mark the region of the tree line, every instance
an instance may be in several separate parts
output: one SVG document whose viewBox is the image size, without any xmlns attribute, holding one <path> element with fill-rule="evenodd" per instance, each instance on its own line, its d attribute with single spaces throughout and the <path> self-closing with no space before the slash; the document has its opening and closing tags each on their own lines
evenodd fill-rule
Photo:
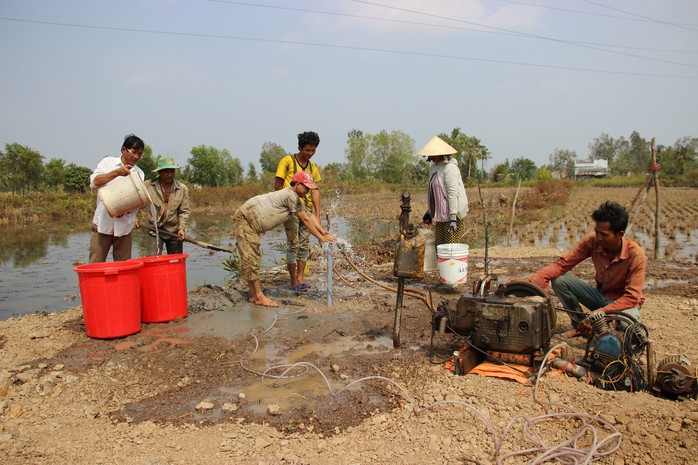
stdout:
<svg viewBox="0 0 698 465">
<path fill-rule="evenodd" d="M 603 133 L 590 144 L 587 156 L 581 159 L 575 151 L 556 148 L 549 156 L 549 163 L 539 167 L 525 155 L 498 163 L 488 170 L 485 163 L 492 158 L 490 151 L 477 137 L 468 135 L 456 127 L 451 132 L 438 135 L 457 150 L 455 156 L 466 184 L 478 181 L 505 182 L 519 180 L 549 179 L 555 175 L 562 178 L 573 178 L 575 162 L 607 159 L 611 175 L 627 175 L 647 173 L 651 160 L 650 143 L 635 130 L 628 139 L 621 137 L 615 138 Z M 324 178 L 350 182 L 379 182 L 408 185 L 427 182 L 429 161 L 416 155 L 415 141 L 406 133 L 399 131 L 382 131 L 376 134 L 365 133 L 357 128 L 347 133 L 344 162 L 323 164 L 320 156 L 318 161 Z M 17 143 L 8 143 L 0 154 L 0 190 L 20 194 L 33 191 L 51 191 L 84 192 L 89 189 L 89 179 L 92 169 L 67 162 L 59 158 L 52 158 L 46 162 L 39 152 Z M 280 144 L 266 141 L 261 148 L 259 161 L 261 174 L 254 163 L 249 163 L 246 170 L 239 159 L 231 155 L 229 150 L 203 145 L 193 147 L 185 165 L 178 172 L 178 178 L 192 184 L 211 187 L 234 186 L 247 182 L 258 182 L 272 186 L 277 164 L 288 153 Z M 692 174 L 698 179 L 698 138 L 685 136 L 670 146 L 658 145 L 658 160 L 664 175 L 679 177 Z M 150 146 L 146 146 L 138 166 L 151 178 L 158 162 Z"/>
</svg>

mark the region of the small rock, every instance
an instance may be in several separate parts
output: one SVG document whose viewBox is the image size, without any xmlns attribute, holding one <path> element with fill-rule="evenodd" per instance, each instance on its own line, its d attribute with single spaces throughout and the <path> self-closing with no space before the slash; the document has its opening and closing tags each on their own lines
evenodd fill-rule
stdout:
<svg viewBox="0 0 698 465">
<path fill-rule="evenodd" d="M 680 443 L 681 447 L 686 449 L 693 450 L 696 446 L 696 441 L 695 441 L 691 439 L 683 439 Z"/>
<path fill-rule="evenodd" d="M 195 407 L 197 411 L 209 411 L 213 409 L 215 407 L 213 403 L 207 400 L 203 400 L 205 401 L 202 401 L 198 404 Z"/>
<path fill-rule="evenodd" d="M 39 330 L 32 333 L 29 335 L 30 339 L 39 339 L 46 338 L 50 337 L 50 332 L 47 330 Z"/>
<path fill-rule="evenodd" d="M 17 383 L 23 384 L 31 380 L 35 379 L 40 375 L 38 367 L 37 369 L 30 369 L 16 374 L 14 378 Z"/>
<path fill-rule="evenodd" d="M 644 431 L 644 427 L 640 425 L 639 425 L 635 422 L 631 422 L 626 425 L 626 427 L 627 431 L 631 433 L 641 433 Z"/>
<path fill-rule="evenodd" d="M 625 414 L 620 413 L 615 416 L 616 423 L 619 424 L 626 425 L 630 422 L 630 418 L 629 416 Z"/>
<path fill-rule="evenodd" d="M 269 446 L 273 444 L 273 442 L 270 438 L 266 438 L 258 437 L 255 440 L 255 448 L 258 449 L 262 449 Z"/>
<path fill-rule="evenodd" d="M 340 370 L 340 366 L 337 364 L 332 364 L 331 367 L 331 371 L 334 373 L 338 373 Z"/>
<path fill-rule="evenodd" d="M 341 374 L 339 375 L 340 379 L 345 380 L 349 379 L 349 376 L 345 374 Z"/>
<path fill-rule="evenodd" d="M 225 402 L 222 407 L 222 411 L 226 413 L 230 413 L 235 412 L 238 408 L 236 404 Z"/>
<path fill-rule="evenodd" d="M 685 418 L 690 420 L 694 422 L 698 422 L 698 412 L 688 412 Z"/>
<path fill-rule="evenodd" d="M 668 429 L 673 432 L 679 432 L 681 429 L 681 423 L 677 422 L 674 422 L 669 425 Z"/>
<path fill-rule="evenodd" d="M 58 364 L 54 366 L 53 370 L 56 371 L 60 371 L 64 369 L 64 364 Z"/>
<path fill-rule="evenodd" d="M 281 410 L 278 404 L 271 404 L 267 405 L 267 414 L 273 416 L 277 416 L 281 415 Z"/>
<path fill-rule="evenodd" d="M 644 445 L 650 449 L 654 449 L 658 447 L 660 443 L 658 439 L 653 435 L 648 435 L 644 440 Z"/>
<path fill-rule="evenodd" d="M 238 399 L 246 399 L 246 394 L 242 392 L 238 393 Z"/>
<path fill-rule="evenodd" d="M 37 365 L 39 369 L 44 369 L 48 367 L 48 364 L 46 363 L 40 363 Z"/>
</svg>

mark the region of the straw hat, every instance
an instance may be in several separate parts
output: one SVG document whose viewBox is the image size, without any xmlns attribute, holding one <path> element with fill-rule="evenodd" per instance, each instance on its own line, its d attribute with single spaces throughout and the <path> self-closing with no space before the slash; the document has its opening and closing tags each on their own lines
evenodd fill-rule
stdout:
<svg viewBox="0 0 698 465">
<path fill-rule="evenodd" d="M 181 166 L 176 165 L 173 158 L 174 157 L 158 157 L 157 168 L 152 171 L 157 172 L 164 169 L 177 169 Z"/>
<path fill-rule="evenodd" d="M 431 156 L 448 155 L 457 153 L 457 150 L 452 147 L 447 143 L 437 136 L 434 136 L 416 155 L 427 157 Z"/>
</svg>

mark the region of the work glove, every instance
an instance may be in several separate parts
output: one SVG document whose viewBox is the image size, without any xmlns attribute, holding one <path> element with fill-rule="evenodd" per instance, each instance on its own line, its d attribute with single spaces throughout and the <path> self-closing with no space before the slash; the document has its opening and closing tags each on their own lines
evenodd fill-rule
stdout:
<svg viewBox="0 0 698 465">
<path fill-rule="evenodd" d="M 423 219 L 423 223 L 428 224 L 429 224 L 432 222 L 432 218 L 430 213 L 428 212 L 424 214 Z"/>
<path fill-rule="evenodd" d="M 448 230 L 454 232 L 457 230 L 457 222 L 454 220 L 453 220 L 449 222 Z"/>
</svg>

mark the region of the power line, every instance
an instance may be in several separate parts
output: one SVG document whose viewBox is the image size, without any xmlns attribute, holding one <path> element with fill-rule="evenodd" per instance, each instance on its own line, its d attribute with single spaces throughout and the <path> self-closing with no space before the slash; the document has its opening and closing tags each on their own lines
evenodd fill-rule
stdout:
<svg viewBox="0 0 698 465">
<path fill-rule="evenodd" d="M 386 5 L 365 0 L 348 0 L 353 2 L 375 6 L 388 9 L 406 12 L 414 14 L 467 24 L 474 25 L 481 27 L 510 33 L 521 36 L 565 44 L 620 55 L 651 61 L 661 62 L 663 63 L 691 67 L 698 67 L 698 65 L 642 56 L 589 45 L 586 45 L 566 40 L 502 28 L 460 19 L 452 18 L 410 9 Z M 220 2 L 225 0 L 216 0 Z"/>
<path fill-rule="evenodd" d="M 620 12 L 628 15 L 646 20 L 652 22 L 662 24 L 695 32 L 698 32 L 698 29 L 683 25 L 671 22 L 661 20 L 641 15 L 625 10 L 620 9 L 589 0 L 579 0 L 586 3 L 614 11 Z"/>
<path fill-rule="evenodd" d="M 539 68 L 587 72 L 632 76 L 654 77 L 680 79 L 698 79 L 698 76 L 674 75 L 654 73 L 643 73 L 554 65 L 491 59 L 422 52 L 354 46 L 283 40 L 197 33 L 119 27 L 88 25 L 82 24 L 32 20 L 18 18 L 0 17 L 0 20 L 7 21 L 64 27 L 139 33 L 220 39 L 265 43 L 270 43 L 350 50 L 427 57 L 510 65 Z"/>
<path fill-rule="evenodd" d="M 627 21 L 648 22 L 658 22 L 654 19 L 641 17 L 642 16 L 633 17 L 614 15 L 591 12 L 558 7 L 546 5 L 542 5 L 513 0 L 498 0 L 502 2 L 521 5 L 535 8 L 559 11 L 577 14 L 623 20 Z M 676 24 L 666 23 L 667 24 L 675 25 Z"/>
<path fill-rule="evenodd" d="M 343 17 L 372 20 L 377 21 L 421 26 L 437 28 L 467 31 L 507 36 L 524 37 L 538 39 L 539 37 L 534 36 L 530 37 L 520 32 L 512 32 L 489 30 L 481 29 L 488 26 L 477 23 L 471 23 L 478 26 L 478 28 L 470 28 L 466 27 L 406 20 L 354 14 L 293 7 L 263 4 L 232 0 L 202 0 L 212 3 L 220 3 L 288 11 Z M 576 45 L 584 45 L 596 47 L 606 47 L 620 49 L 627 49 L 643 51 L 688 54 L 698 54 L 698 51 L 652 48 L 622 45 L 567 40 L 565 43 Z M 536 5 L 510 0 L 499 0 L 507 2 L 516 3 L 525 5 L 536 6 Z M 637 19 L 617 16 L 613 16 L 614 18 L 641 21 L 645 22 L 647 21 Z M 641 58 L 653 60 L 651 57 L 641 57 Z M 558 9 L 553 7 L 548 7 L 552 9 Z M 452 21 L 453 18 L 446 18 Z"/>
</svg>

